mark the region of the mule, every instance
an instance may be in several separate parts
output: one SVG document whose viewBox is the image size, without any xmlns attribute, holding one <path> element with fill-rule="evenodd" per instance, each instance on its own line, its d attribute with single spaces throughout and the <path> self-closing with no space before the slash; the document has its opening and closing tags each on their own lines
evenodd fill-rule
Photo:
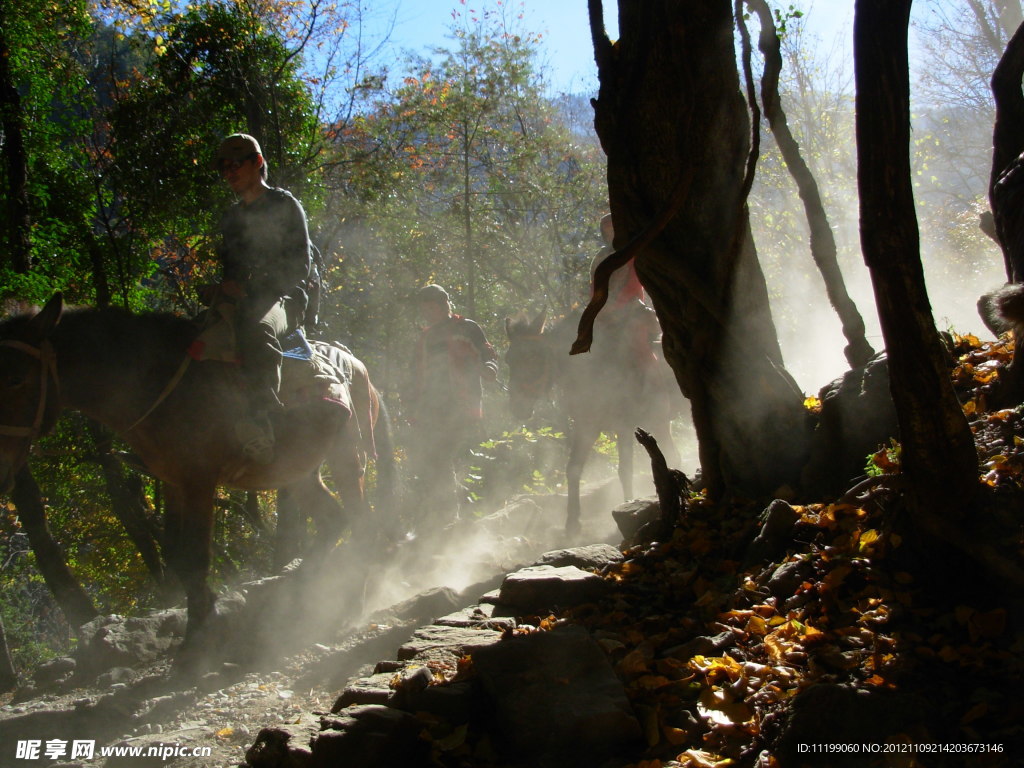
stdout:
<svg viewBox="0 0 1024 768">
<path fill-rule="evenodd" d="M 115 308 L 65 310 L 59 293 L 39 313 L 18 315 L 0 323 L 0 494 L 9 492 L 34 440 L 51 429 L 63 409 L 77 410 L 105 425 L 125 440 L 150 473 L 167 484 L 163 544 L 164 557 L 183 585 L 187 600 L 186 650 L 194 645 L 214 606 L 214 594 L 208 585 L 216 487 L 224 485 L 246 490 L 284 489 L 326 529 L 319 537 L 327 543 L 336 542 L 341 525 L 337 504 L 320 480 L 319 467 L 326 460 L 330 463 L 338 491 L 347 507 L 369 515 L 363 480 L 365 463 L 372 450 L 372 433 L 377 413 L 377 395 L 362 364 L 352 358 L 340 398 L 313 397 L 274 416 L 275 459 L 263 466 L 245 460 L 233 426 L 248 413 L 238 366 L 214 362 L 184 364 L 186 351 L 196 334 L 196 327 L 187 319 L 159 313 L 132 314 Z"/>
<path fill-rule="evenodd" d="M 615 334 L 620 330 L 614 323 L 599 329 L 599 338 L 590 353 L 570 356 L 569 351 L 576 334 L 580 313 L 576 311 L 549 328 L 544 312 L 530 320 L 524 316 L 506 319 L 506 334 L 510 343 L 505 356 L 509 371 L 510 406 L 515 419 L 530 419 L 540 399 L 551 399 L 570 423 L 568 460 L 566 465 L 567 501 L 566 534 L 575 536 L 580 530 L 580 487 L 582 474 L 592 448 L 602 431 L 615 436 L 618 452 L 618 475 L 625 500 L 632 498 L 634 431 L 640 425 L 661 440 L 666 456 L 671 463 L 679 460 L 671 439 L 670 423 L 673 410 L 669 379 L 655 361 L 643 366 L 628 340 Z"/>
</svg>

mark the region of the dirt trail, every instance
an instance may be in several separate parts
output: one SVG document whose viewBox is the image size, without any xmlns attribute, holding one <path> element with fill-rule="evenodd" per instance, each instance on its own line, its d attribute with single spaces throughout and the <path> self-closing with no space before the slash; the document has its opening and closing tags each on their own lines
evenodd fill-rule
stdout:
<svg viewBox="0 0 1024 768">
<path fill-rule="evenodd" d="M 309 719 L 312 727 L 317 713 L 328 712 L 348 678 L 367 672 L 378 660 L 391 658 L 419 624 L 474 603 L 508 572 L 555 548 L 618 540 L 609 512 L 619 501 L 618 484 L 607 481 L 586 488 L 582 534 L 571 542 L 564 538 L 564 496 L 523 498 L 487 517 L 467 522 L 449 531 L 415 559 L 400 553 L 386 561 L 352 566 L 333 584 L 310 586 L 325 607 L 336 592 L 351 602 L 357 592 L 365 610 L 358 621 L 344 628 L 332 618 L 332 626 L 308 627 L 282 651 L 267 650 L 245 662 L 220 662 L 201 678 L 184 683 L 169 677 L 169 663 L 163 659 L 122 679 L 114 675 L 101 676 L 92 684 L 0 706 L 0 765 L 122 768 L 221 768 L 243 764 L 245 753 L 262 727 Z M 287 637 L 291 624 L 258 627 L 261 638 Z M 95 744 L 92 755 L 72 756 L 75 740 Z M 37 740 L 38 757 L 18 760 L 32 754 L 30 740 Z M 121 750 L 121 754 L 100 755 L 104 749 Z M 649 490 L 642 480 L 641 494 Z"/>
</svg>

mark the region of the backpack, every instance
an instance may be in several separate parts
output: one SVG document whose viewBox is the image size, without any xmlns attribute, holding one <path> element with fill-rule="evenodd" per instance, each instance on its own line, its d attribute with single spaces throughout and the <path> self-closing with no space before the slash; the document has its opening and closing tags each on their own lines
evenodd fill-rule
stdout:
<svg viewBox="0 0 1024 768">
<path fill-rule="evenodd" d="M 303 325 L 307 331 L 317 327 L 319 319 L 319 311 L 322 292 L 326 286 L 324 276 L 326 269 L 322 253 L 311 240 L 309 244 L 311 258 L 309 271 L 303 287 L 307 295 L 307 302 L 303 321 Z"/>
</svg>

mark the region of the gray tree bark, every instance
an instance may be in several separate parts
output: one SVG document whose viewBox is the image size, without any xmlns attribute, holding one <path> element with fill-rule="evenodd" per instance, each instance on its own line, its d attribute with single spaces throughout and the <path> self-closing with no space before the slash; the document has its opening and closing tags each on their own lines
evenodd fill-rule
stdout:
<svg viewBox="0 0 1024 768">
<path fill-rule="evenodd" d="M 780 485 L 796 484 L 806 456 L 810 431 L 799 388 L 785 370 L 769 308 L 766 285 L 750 239 L 746 191 L 749 186 L 750 124 L 735 64 L 732 5 L 726 0 L 619 0 L 619 40 L 613 44 L 604 32 L 602 2 L 589 0 L 590 21 L 600 82 L 599 97 L 594 101 L 596 129 L 608 159 L 608 187 L 618 250 L 637 239 L 646 243 L 636 254 L 636 272 L 651 298 L 662 327 L 665 356 L 692 408 L 704 483 L 712 494 L 740 493 L 757 497 L 773 494 Z"/>
</svg>

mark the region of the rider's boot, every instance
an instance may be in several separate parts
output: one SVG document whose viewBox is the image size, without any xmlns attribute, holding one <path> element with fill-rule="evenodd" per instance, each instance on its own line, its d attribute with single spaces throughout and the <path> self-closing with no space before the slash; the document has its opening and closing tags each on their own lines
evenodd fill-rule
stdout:
<svg viewBox="0 0 1024 768">
<path fill-rule="evenodd" d="M 253 393 L 250 402 L 250 415 L 236 423 L 235 428 L 236 436 L 241 444 L 243 454 L 250 460 L 256 463 L 265 465 L 273 462 L 275 439 L 271 418 L 273 414 L 282 411 L 284 407 L 281 403 L 274 388 L 263 387 Z"/>
</svg>

